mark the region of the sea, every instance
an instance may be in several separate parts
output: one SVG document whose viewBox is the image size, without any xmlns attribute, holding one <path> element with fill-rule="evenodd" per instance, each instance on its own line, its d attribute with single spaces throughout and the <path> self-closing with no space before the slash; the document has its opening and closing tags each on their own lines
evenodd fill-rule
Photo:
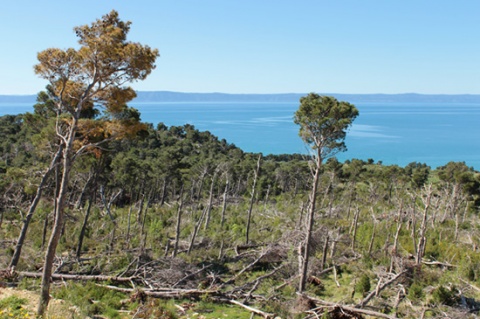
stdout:
<svg viewBox="0 0 480 319">
<path fill-rule="evenodd" d="M 376 163 L 380 162 L 387 165 L 395 164 L 403 167 L 412 162 L 424 163 L 434 168 L 444 165 L 451 161 L 464 162 L 468 166 L 480 171 L 480 103 L 426 102 L 418 103 L 396 102 L 353 102 L 359 111 L 359 115 L 349 130 L 346 139 L 347 151 L 336 156 L 341 161 L 354 158 L 365 160 L 371 159 Z M 247 152 L 261 153 L 265 155 L 272 154 L 290 154 L 295 153 L 308 154 L 309 150 L 298 135 L 299 127 L 293 121 L 293 114 L 298 108 L 298 102 L 147 102 L 130 104 L 140 111 L 142 120 L 155 126 L 161 122 L 168 126 L 180 126 L 188 123 L 201 131 L 209 131 L 220 139 L 224 139 Z M 0 115 L 33 112 L 32 104 L 22 103 L 0 103 Z"/>
</svg>

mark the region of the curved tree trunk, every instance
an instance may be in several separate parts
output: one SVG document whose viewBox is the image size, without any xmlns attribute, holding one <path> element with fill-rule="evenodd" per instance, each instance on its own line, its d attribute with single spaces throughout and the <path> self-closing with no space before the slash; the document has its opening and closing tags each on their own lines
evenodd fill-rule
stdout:
<svg viewBox="0 0 480 319">
<path fill-rule="evenodd" d="M 48 305 L 50 297 L 50 283 L 53 270 L 53 263 L 59 240 L 61 236 L 64 220 L 64 215 L 65 203 L 70 173 L 74 159 L 73 158 L 73 143 L 75 136 L 79 118 L 74 116 L 67 137 L 65 141 L 66 143 L 63 153 L 62 164 L 62 174 L 58 192 L 54 214 L 54 223 L 53 228 L 47 248 L 43 269 L 40 297 L 36 315 L 43 317 Z"/>
</svg>

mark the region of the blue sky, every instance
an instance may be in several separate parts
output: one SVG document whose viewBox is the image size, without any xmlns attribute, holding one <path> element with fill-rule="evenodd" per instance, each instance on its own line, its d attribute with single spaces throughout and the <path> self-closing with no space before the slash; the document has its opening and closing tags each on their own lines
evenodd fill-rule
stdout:
<svg viewBox="0 0 480 319">
<path fill-rule="evenodd" d="M 122 19 L 132 21 L 129 39 L 159 49 L 161 56 L 157 62 L 157 68 L 145 81 L 132 84 L 135 89 L 144 91 L 165 90 L 185 92 L 266 93 L 405 93 L 410 92 L 430 94 L 480 94 L 480 1 L 474 0 L 362 0 L 165 0 L 109 1 L 20 0 L 16 1 L 3 1 L 0 7 L 0 40 L 2 44 L 0 52 L 0 94 L 34 94 L 43 89 L 47 83 L 33 74 L 33 66 L 36 62 L 36 53 L 50 47 L 78 47 L 72 27 L 90 23 L 115 8 Z"/>
</svg>

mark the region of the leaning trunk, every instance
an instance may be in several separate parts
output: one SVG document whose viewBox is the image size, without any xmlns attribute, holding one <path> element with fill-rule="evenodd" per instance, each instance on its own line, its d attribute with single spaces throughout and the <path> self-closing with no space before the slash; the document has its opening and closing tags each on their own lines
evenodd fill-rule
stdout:
<svg viewBox="0 0 480 319">
<path fill-rule="evenodd" d="M 54 223 L 53 228 L 47 248 L 43 269 L 40 298 L 37 313 L 41 318 L 44 314 L 48 305 L 50 297 L 50 283 L 53 270 L 53 263 L 57 247 L 61 234 L 64 221 L 64 211 L 70 172 L 73 163 L 73 159 L 72 155 L 73 151 L 73 142 L 75 138 L 76 130 L 78 119 L 74 117 L 71 124 L 64 151 L 63 152 L 63 163 L 61 181 L 59 187 L 59 191 L 56 200 L 56 205 L 54 213 Z"/>
<path fill-rule="evenodd" d="M 12 257 L 9 267 L 13 269 L 17 266 L 21 253 L 24 242 L 26 238 L 28 228 L 36 208 L 39 202 L 48 177 L 55 167 L 57 163 L 62 152 L 62 148 L 60 147 L 52 161 L 50 165 L 43 175 L 39 185 L 37 189 L 35 197 L 32 202 L 30 206 L 22 227 L 16 246 L 15 251 Z"/>
</svg>

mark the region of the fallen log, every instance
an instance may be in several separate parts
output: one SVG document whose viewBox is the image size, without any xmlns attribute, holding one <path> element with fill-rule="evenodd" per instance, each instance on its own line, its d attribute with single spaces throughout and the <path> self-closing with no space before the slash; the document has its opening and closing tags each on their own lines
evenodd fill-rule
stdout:
<svg viewBox="0 0 480 319">
<path fill-rule="evenodd" d="M 253 313 L 261 316 L 266 319 L 273 319 L 275 315 L 271 313 L 268 313 L 252 307 L 246 305 L 239 302 L 235 300 L 230 300 L 229 302 L 233 304 L 237 305 L 244 308 Z"/>
<path fill-rule="evenodd" d="M 134 276 L 126 277 L 111 276 L 101 275 L 89 275 L 67 274 L 52 274 L 51 278 L 54 280 L 67 280 L 90 281 L 110 281 L 122 283 L 125 282 L 130 282 L 138 278 Z M 41 278 L 43 274 L 39 272 L 19 272 L 18 275 L 29 278 Z"/>
<path fill-rule="evenodd" d="M 355 306 L 357 308 L 361 308 L 365 306 L 373 297 L 378 295 L 381 291 L 394 282 L 400 277 L 406 273 L 407 273 L 407 270 L 404 270 L 396 275 L 391 279 L 380 285 L 381 281 L 379 281 L 379 285 L 377 285 L 376 289 L 372 290 L 362 301 Z"/>
<path fill-rule="evenodd" d="M 397 317 L 378 312 L 370 310 L 362 309 L 350 306 L 340 304 L 326 301 L 310 296 L 305 296 L 308 298 L 316 302 L 325 306 L 333 308 L 337 307 L 341 309 L 343 309 L 349 312 L 354 313 L 371 316 L 376 318 L 397 319 Z M 321 306 L 310 310 L 311 311 L 315 311 L 322 310 L 324 307 Z"/>
<path fill-rule="evenodd" d="M 441 267 L 454 268 L 459 267 L 456 265 L 454 265 L 447 262 L 432 261 L 428 261 L 422 260 L 422 263 L 426 265 L 441 266 Z"/>
<path fill-rule="evenodd" d="M 245 272 L 257 264 L 268 252 L 268 250 L 262 253 L 251 263 L 245 267 L 239 272 L 234 276 L 225 282 L 225 284 L 230 284 L 234 282 Z"/>
<path fill-rule="evenodd" d="M 168 289 L 168 288 L 160 290 L 156 289 L 143 289 L 123 288 L 115 286 L 108 285 L 104 285 L 96 284 L 100 287 L 125 293 L 132 293 L 139 290 L 146 295 L 157 298 L 175 298 L 194 297 L 198 297 L 204 295 L 211 295 L 213 296 L 219 293 L 217 290 L 210 290 L 188 289 Z"/>
</svg>

